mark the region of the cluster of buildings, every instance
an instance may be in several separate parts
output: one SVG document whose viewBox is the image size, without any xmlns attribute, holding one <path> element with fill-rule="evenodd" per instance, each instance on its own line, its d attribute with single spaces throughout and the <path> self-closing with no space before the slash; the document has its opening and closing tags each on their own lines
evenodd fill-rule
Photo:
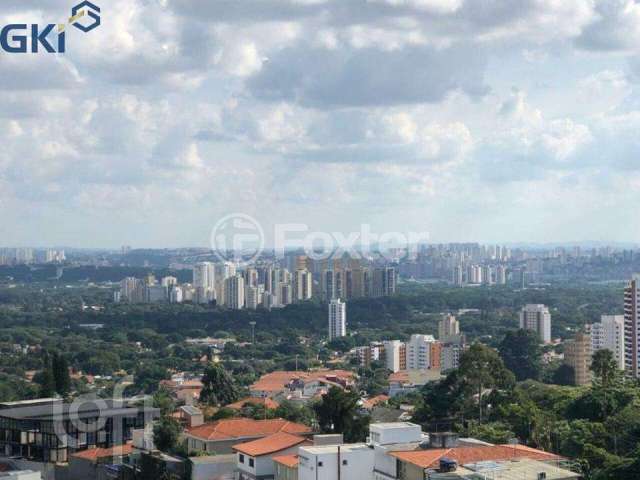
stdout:
<svg viewBox="0 0 640 480">
<path fill-rule="evenodd" d="M 575 385 L 588 385 L 592 382 L 591 361 L 594 352 L 605 349 L 611 351 L 619 369 L 632 378 L 640 378 L 640 276 L 634 275 L 631 281 L 629 281 L 624 291 L 624 315 L 603 315 L 600 322 L 584 326 L 584 330 L 577 333 L 573 339 L 565 342 L 564 361 L 573 369 L 574 381 Z"/>
<path fill-rule="evenodd" d="M 502 264 L 494 265 L 483 265 L 471 264 L 466 267 L 462 265 L 456 266 L 453 271 L 452 283 L 457 286 L 472 285 L 507 285 L 507 266 Z"/>
<path fill-rule="evenodd" d="M 557 455 L 519 445 L 496 445 L 469 438 L 459 438 L 453 433 L 424 433 L 419 425 L 408 422 L 374 423 L 370 424 L 368 439 L 361 443 L 344 443 L 342 435 L 317 435 L 308 427 L 278 419 L 268 420 L 230 419 L 192 428 L 186 433 L 191 451 L 201 454 L 215 454 L 216 458 L 229 460 L 229 471 L 233 470 L 235 476 L 228 476 L 240 480 L 422 480 L 426 479 L 443 480 L 487 478 L 525 478 L 555 480 L 579 479 L 579 475 L 566 468 L 567 461 Z"/>
<path fill-rule="evenodd" d="M 37 250 L 30 248 L 17 248 L 13 249 L 0 249 L 0 265 L 19 265 L 42 264 L 59 264 L 63 263 L 67 260 L 64 250 L 52 249 Z"/>
<path fill-rule="evenodd" d="M 358 347 L 351 352 L 357 357 L 359 365 L 368 367 L 374 362 L 378 362 L 383 365 L 394 374 L 405 371 L 434 371 L 439 373 L 458 368 L 460 356 L 467 347 L 465 336 L 460 330 L 460 324 L 454 315 L 449 314 L 440 319 L 437 340 L 433 335 L 413 334 L 408 341 L 392 340 L 377 342 L 372 342 L 369 346 Z"/>
<path fill-rule="evenodd" d="M 158 281 L 152 274 L 143 279 L 129 277 L 122 280 L 114 298 L 116 302 L 141 303 L 167 302 L 174 303 L 192 302 L 197 303 L 212 303 L 232 309 L 255 309 L 261 306 L 268 309 L 306 301 L 315 297 L 327 302 L 336 299 L 389 296 L 395 294 L 397 274 L 395 268 L 386 266 L 376 267 L 363 266 L 360 260 L 351 259 L 347 262 L 327 261 L 321 265 L 325 267 L 314 273 L 309 267 L 319 268 L 308 257 L 299 256 L 293 270 L 272 264 L 248 266 L 240 270 L 232 263 L 199 262 L 194 265 L 192 283 L 179 283 L 176 277 L 165 277 Z"/>
</svg>

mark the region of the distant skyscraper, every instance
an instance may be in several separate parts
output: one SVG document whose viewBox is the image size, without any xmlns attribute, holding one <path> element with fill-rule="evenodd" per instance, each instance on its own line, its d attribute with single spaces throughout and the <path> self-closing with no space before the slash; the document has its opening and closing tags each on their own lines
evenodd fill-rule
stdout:
<svg viewBox="0 0 640 480">
<path fill-rule="evenodd" d="M 328 321 L 329 339 L 330 341 L 336 338 L 346 336 L 347 333 L 346 328 L 346 303 L 337 298 L 330 301 L 328 308 Z"/>
<path fill-rule="evenodd" d="M 244 279 L 241 275 L 235 275 L 225 280 L 225 305 L 231 309 L 242 309 L 244 306 L 245 297 L 244 288 L 245 290 Z"/>
<path fill-rule="evenodd" d="M 248 286 L 245 288 L 246 300 L 245 305 L 247 309 L 251 309 L 255 310 L 258 306 L 262 304 L 262 294 L 263 292 L 262 287 L 254 286 Z"/>
<path fill-rule="evenodd" d="M 312 298 L 313 290 L 313 277 L 311 272 L 307 270 L 297 270 L 294 275 L 293 290 L 294 302 L 300 302 L 308 300 Z"/>
<path fill-rule="evenodd" d="M 624 292 L 625 343 L 625 369 L 629 375 L 635 378 L 640 377 L 639 361 L 640 353 L 640 275 L 635 275 L 629 283 Z"/>
<path fill-rule="evenodd" d="M 507 274 L 506 267 L 503 265 L 499 265 L 496 269 L 496 284 L 501 285 L 506 285 L 507 281 Z"/>
<path fill-rule="evenodd" d="M 612 352 L 620 370 L 625 370 L 625 319 L 624 315 L 603 315 L 600 322 L 591 325 L 589 329 L 592 343 L 592 349 L 594 353 L 603 349 L 607 349 Z"/>
<path fill-rule="evenodd" d="M 551 316 L 549 310 L 545 305 L 539 304 L 528 304 L 520 311 L 520 328 L 533 331 L 537 333 L 541 342 L 546 343 L 551 343 Z"/>
<path fill-rule="evenodd" d="M 216 299 L 215 264 L 208 262 L 195 263 L 193 270 L 193 285 L 195 290 L 197 303 L 208 303 Z"/>
<path fill-rule="evenodd" d="M 457 336 L 460 334 L 459 322 L 454 315 L 449 314 L 439 322 L 438 329 L 439 340 L 444 342 L 448 340 L 449 338 Z"/>
<path fill-rule="evenodd" d="M 383 267 L 381 268 L 375 268 L 373 272 L 371 295 L 373 297 L 377 297 L 390 296 L 396 293 L 396 269 L 393 267 Z"/>
<path fill-rule="evenodd" d="M 454 268 L 453 273 L 453 282 L 455 286 L 462 286 L 464 283 L 463 267 L 459 265 Z"/>
</svg>

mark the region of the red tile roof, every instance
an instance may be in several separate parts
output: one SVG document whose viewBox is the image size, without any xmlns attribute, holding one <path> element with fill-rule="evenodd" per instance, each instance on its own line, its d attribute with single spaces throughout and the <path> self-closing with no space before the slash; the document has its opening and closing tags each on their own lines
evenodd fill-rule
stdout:
<svg viewBox="0 0 640 480">
<path fill-rule="evenodd" d="M 299 459 L 298 455 L 284 455 L 280 456 L 275 456 L 271 459 L 275 462 L 283 465 L 290 468 L 296 468 L 299 463 Z"/>
<path fill-rule="evenodd" d="M 279 407 L 279 403 L 269 398 L 249 397 L 232 404 L 226 405 L 226 408 L 237 410 L 241 410 L 246 404 L 258 405 L 262 405 L 268 409 L 275 409 Z"/>
<path fill-rule="evenodd" d="M 389 396 L 380 394 L 382 395 L 377 396 L 369 398 L 364 400 L 362 405 L 365 409 L 369 410 L 373 408 L 378 405 L 378 404 L 387 402 L 390 398 Z"/>
<path fill-rule="evenodd" d="M 202 440 L 211 441 L 233 440 L 234 439 L 263 437 L 281 432 L 292 434 L 307 434 L 312 432 L 311 428 L 305 425 L 287 421 L 283 419 L 260 420 L 256 420 L 244 418 L 221 420 L 196 427 L 187 430 L 187 434 Z"/>
<path fill-rule="evenodd" d="M 72 454 L 72 457 L 86 459 L 84 460 L 96 461 L 101 458 L 107 458 L 128 455 L 132 453 L 134 447 L 130 444 L 123 445 L 109 448 L 95 448 L 82 451 Z"/>
<path fill-rule="evenodd" d="M 349 382 L 353 380 L 355 376 L 354 372 L 343 370 L 318 370 L 308 372 L 280 371 L 272 372 L 262 376 L 259 380 L 250 387 L 250 391 L 277 392 L 282 391 L 292 380 L 302 380 L 306 382 L 316 380 L 340 384 Z"/>
<path fill-rule="evenodd" d="M 400 452 L 393 452 L 391 455 L 403 461 L 413 464 L 422 468 L 434 468 L 438 467 L 439 460 L 444 457 L 457 461 L 459 465 L 462 465 L 484 461 L 500 461 L 521 458 L 544 461 L 561 459 L 557 455 L 521 445 L 496 445 L 494 446 L 460 447 L 445 449 L 423 450 Z"/>
<path fill-rule="evenodd" d="M 253 441 L 239 444 L 233 446 L 233 449 L 241 453 L 254 457 L 267 455 L 289 449 L 306 442 L 310 443 L 303 437 L 282 432 L 281 432 Z"/>
</svg>

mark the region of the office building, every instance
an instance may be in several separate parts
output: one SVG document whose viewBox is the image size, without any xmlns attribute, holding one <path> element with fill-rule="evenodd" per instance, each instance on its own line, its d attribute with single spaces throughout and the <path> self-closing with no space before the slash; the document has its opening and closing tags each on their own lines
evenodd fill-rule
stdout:
<svg viewBox="0 0 640 480">
<path fill-rule="evenodd" d="M 43 463 L 66 463 L 73 453 L 93 448 L 109 448 L 125 444 L 132 440 L 133 429 L 143 429 L 151 422 L 159 417 L 159 409 L 131 407 L 122 402 L 110 400 L 102 401 L 100 406 L 88 401 L 76 407 L 56 399 L 49 400 L 16 402 L 11 405 L 0 406 L 0 454 L 7 457 L 17 457 L 34 462 Z M 83 429 L 76 428 L 77 423 L 83 425 Z"/>
<path fill-rule="evenodd" d="M 328 321 L 329 339 L 330 341 L 336 338 L 346 336 L 347 333 L 346 328 L 346 303 L 339 299 L 335 299 L 330 301 L 328 308 Z"/>
<path fill-rule="evenodd" d="M 531 330 L 537 334 L 541 342 L 546 344 L 551 342 L 551 315 L 548 308 L 542 304 L 527 304 L 520 312 L 520 329 Z"/>
</svg>

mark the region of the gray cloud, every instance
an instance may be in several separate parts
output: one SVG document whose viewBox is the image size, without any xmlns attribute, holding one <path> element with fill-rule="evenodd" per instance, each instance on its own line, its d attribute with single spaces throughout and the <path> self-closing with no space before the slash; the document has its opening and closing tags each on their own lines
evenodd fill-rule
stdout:
<svg viewBox="0 0 640 480">
<path fill-rule="evenodd" d="M 299 46 L 292 49 L 285 49 L 271 57 L 260 72 L 248 81 L 248 87 L 252 94 L 258 98 L 270 101 L 292 101 L 304 105 L 321 108 L 341 106 L 391 105 L 441 101 L 449 92 L 460 91 L 474 97 L 488 93 L 483 76 L 487 58 L 481 51 L 463 47 L 453 47 L 442 50 L 425 47 L 408 47 L 399 51 L 386 52 L 371 48 L 347 51 L 343 50 L 330 50 Z"/>
</svg>

